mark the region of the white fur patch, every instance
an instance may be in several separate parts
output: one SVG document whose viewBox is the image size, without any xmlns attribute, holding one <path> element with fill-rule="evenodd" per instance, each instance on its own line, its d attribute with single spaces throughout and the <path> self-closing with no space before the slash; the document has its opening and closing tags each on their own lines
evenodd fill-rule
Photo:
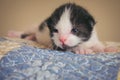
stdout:
<svg viewBox="0 0 120 80">
<path fill-rule="evenodd" d="M 78 37 L 76 35 L 70 34 L 69 35 L 69 36 L 66 42 L 64 43 L 66 44 L 70 47 L 76 46 L 77 45 L 81 42 L 83 41 Z"/>
<path fill-rule="evenodd" d="M 57 28 L 59 30 L 59 34 L 62 35 L 67 34 L 65 33 L 69 33 L 72 28 L 72 25 L 70 21 L 70 7 L 68 10 L 66 7 L 63 13 L 60 18 L 60 22 L 59 20 L 56 26 L 56 30 Z"/>
<path fill-rule="evenodd" d="M 65 37 L 66 39 L 67 40 L 63 43 L 69 46 L 70 47 L 76 46 L 79 42 L 80 44 L 81 39 L 80 41 L 80 38 L 75 35 L 74 36 L 71 32 L 72 28 L 72 24 L 70 20 L 70 8 L 67 9 L 66 7 L 65 9 L 60 18 L 60 19 L 56 25 L 57 26 L 55 26 L 58 31 L 58 33 L 54 33 L 54 36 L 51 38 L 53 39 L 55 44 L 60 47 L 62 48 L 62 44 L 59 39 L 61 37 Z"/>
</svg>

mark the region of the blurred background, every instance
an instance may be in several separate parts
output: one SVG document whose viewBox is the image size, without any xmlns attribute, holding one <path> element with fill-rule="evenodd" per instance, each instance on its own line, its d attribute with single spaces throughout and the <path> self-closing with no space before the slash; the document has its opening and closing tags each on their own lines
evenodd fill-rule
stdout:
<svg viewBox="0 0 120 80">
<path fill-rule="evenodd" d="M 56 8 L 62 4 L 69 2 L 73 2 L 82 6 L 88 10 L 94 17 L 97 23 L 95 27 L 97 28 L 97 30 L 99 37 L 102 41 L 120 41 L 120 0 L 0 0 L 0 36 L 6 36 L 6 35 L 9 30 L 21 31 L 26 30 L 33 27 L 31 26 L 33 25 L 40 24 L 43 20 L 47 18 L 54 10 Z"/>
</svg>

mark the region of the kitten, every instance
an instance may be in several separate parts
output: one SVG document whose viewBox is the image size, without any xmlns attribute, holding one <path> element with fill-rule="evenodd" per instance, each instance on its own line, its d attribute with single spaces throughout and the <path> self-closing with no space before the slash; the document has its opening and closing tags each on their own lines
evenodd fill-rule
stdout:
<svg viewBox="0 0 120 80">
<path fill-rule="evenodd" d="M 36 27 L 33 31 L 33 29 L 29 31 L 24 33 L 25 34 L 20 35 L 21 37 L 22 38 L 37 41 L 38 43 L 42 43 L 48 47 L 51 47 L 56 50 L 65 51 L 71 51 L 80 54 L 87 54 L 95 52 L 116 52 L 117 50 L 117 49 L 113 47 L 114 48 L 108 47 L 106 48 L 99 40 L 94 26 L 96 22 L 95 21 L 93 17 L 87 10 L 80 6 L 73 3 L 66 3 L 57 8 L 56 9 L 51 15 L 51 16 L 46 19 L 46 20 L 41 23 L 39 27 Z"/>
<path fill-rule="evenodd" d="M 47 25 L 50 31 L 50 36 L 54 46 L 54 49 L 66 51 L 72 51 L 76 53 L 90 53 L 94 51 L 97 52 L 99 51 L 102 52 L 104 51 L 104 47 L 100 41 L 98 39 L 97 34 L 94 27 L 95 23 L 95 21 L 92 15 L 86 10 L 82 7 L 78 5 L 70 3 L 66 3 L 68 4 L 65 4 L 56 9 L 49 18 L 48 18 L 40 25 L 39 30 L 41 31 L 45 29 L 43 28 Z"/>
</svg>

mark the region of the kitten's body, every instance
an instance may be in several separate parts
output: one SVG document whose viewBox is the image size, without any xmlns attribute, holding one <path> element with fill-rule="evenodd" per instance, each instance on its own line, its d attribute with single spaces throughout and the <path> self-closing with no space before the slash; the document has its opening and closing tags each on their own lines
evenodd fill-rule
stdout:
<svg viewBox="0 0 120 80">
<path fill-rule="evenodd" d="M 71 51 L 76 53 L 85 54 L 95 52 L 103 52 L 105 48 L 101 42 L 99 41 L 94 25 L 95 25 L 95 21 L 91 14 L 89 13 L 83 8 L 82 7 L 75 4 L 67 3 L 69 4 L 65 4 L 59 7 L 52 13 L 50 17 L 49 17 L 38 27 L 37 27 L 32 36 L 37 42 L 42 43 L 48 46 L 52 44 L 54 49 L 65 51 Z M 31 35 L 30 31 L 29 33 L 24 32 L 26 33 L 22 35 L 22 38 L 26 38 L 31 39 Z"/>
</svg>

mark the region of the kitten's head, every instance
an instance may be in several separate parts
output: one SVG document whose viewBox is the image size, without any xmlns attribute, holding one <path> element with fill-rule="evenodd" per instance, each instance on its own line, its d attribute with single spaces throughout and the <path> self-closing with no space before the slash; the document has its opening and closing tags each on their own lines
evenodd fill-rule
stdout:
<svg viewBox="0 0 120 80">
<path fill-rule="evenodd" d="M 50 30 L 51 38 L 54 43 L 57 47 L 59 47 L 63 49 L 74 47 L 86 41 L 91 37 L 91 33 L 93 29 L 94 23 L 95 25 L 95 20 L 93 18 L 85 9 L 80 6 L 76 5 L 77 4 L 67 3 L 69 4 L 65 4 L 56 9 L 53 13 L 46 21 L 47 24 Z"/>
</svg>

